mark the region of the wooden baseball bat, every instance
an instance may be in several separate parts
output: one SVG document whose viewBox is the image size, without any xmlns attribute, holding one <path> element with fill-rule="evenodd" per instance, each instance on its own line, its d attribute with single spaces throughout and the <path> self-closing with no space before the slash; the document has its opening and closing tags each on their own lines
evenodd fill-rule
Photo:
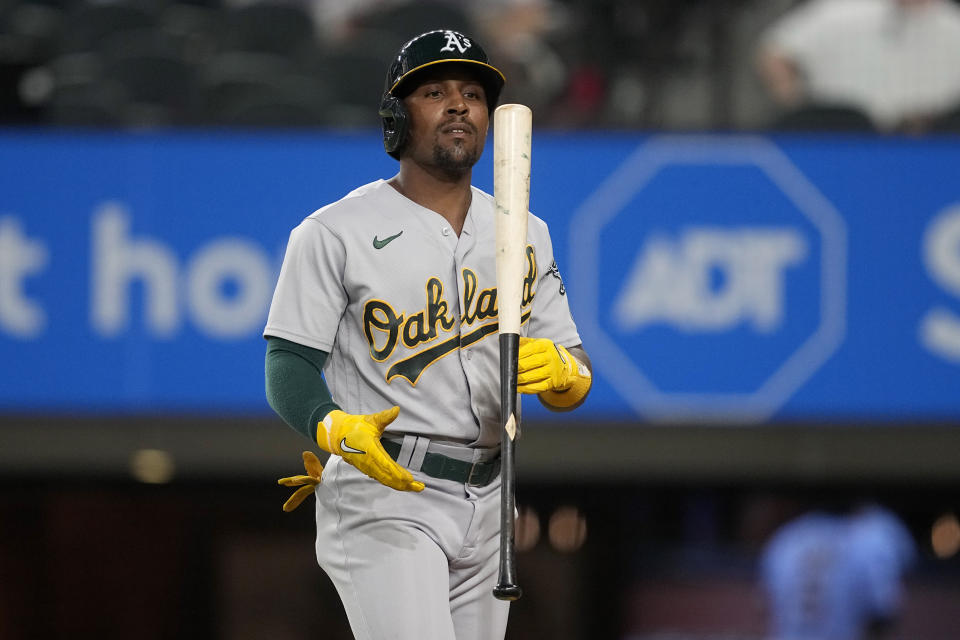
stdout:
<svg viewBox="0 0 960 640">
<path fill-rule="evenodd" d="M 501 517 L 499 578 L 493 593 L 497 599 L 514 601 L 521 597 L 522 591 L 517 582 L 514 536 L 515 522 L 515 441 L 518 433 L 517 396 L 518 357 L 523 281 L 526 270 L 525 253 L 529 202 L 532 114 L 527 106 L 516 104 L 504 104 L 494 111 L 494 195 L 496 203 L 496 257 L 501 389 L 501 418 L 503 425 L 501 436 Z"/>
</svg>

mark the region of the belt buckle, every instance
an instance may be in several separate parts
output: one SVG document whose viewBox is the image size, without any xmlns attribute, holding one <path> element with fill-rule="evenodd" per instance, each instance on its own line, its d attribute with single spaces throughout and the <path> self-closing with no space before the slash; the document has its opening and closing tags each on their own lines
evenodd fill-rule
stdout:
<svg viewBox="0 0 960 640">
<path fill-rule="evenodd" d="M 466 484 L 470 486 L 484 486 L 488 483 L 489 477 L 474 480 L 474 476 L 475 472 L 481 469 L 484 463 L 478 461 L 472 463 L 467 477 Z"/>
</svg>

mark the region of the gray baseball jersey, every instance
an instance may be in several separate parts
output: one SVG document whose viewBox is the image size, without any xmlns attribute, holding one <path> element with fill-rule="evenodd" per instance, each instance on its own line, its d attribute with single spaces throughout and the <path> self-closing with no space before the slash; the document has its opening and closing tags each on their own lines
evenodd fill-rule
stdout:
<svg viewBox="0 0 960 640">
<path fill-rule="evenodd" d="M 494 447 L 500 442 L 499 355 L 497 320 L 494 199 L 489 194 L 473 187 L 471 205 L 459 238 L 442 216 L 405 198 L 382 179 L 359 188 L 306 218 L 291 233 L 264 334 L 279 337 L 330 353 L 323 372 L 335 400 L 347 413 L 367 414 L 399 405 L 401 414 L 386 430 L 481 447 Z M 523 335 L 548 338 L 566 347 L 581 343 L 554 259 L 548 227 L 532 214 L 528 222 L 527 271 L 523 295 Z"/>
</svg>

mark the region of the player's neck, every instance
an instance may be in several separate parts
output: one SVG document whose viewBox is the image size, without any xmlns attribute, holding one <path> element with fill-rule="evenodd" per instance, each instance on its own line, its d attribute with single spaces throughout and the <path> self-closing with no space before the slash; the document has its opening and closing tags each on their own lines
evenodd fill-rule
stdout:
<svg viewBox="0 0 960 640">
<path fill-rule="evenodd" d="M 420 170 L 412 170 L 402 165 L 399 173 L 387 182 L 405 197 L 423 207 L 431 210 L 444 217 L 459 236 L 472 200 L 471 181 L 471 172 L 468 171 L 454 181 L 447 176 L 439 177 L 431 173 Z"/>
</svg>

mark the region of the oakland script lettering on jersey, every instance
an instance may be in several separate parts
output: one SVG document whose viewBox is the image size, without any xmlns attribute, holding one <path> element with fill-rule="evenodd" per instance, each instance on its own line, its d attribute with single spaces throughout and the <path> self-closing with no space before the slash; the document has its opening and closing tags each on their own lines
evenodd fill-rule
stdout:
<svg viewBox="0 0 960 640">
<path fill-rule="evenodd" d="M 426 302 L 423 310 L 408 316 L 396 312 L 389 302 L 373 298 L 364 304 L 363 316 L 364 334 L 370 347 L 370 356 L 374 361 L 383 362 L 391 356 L 401 341 L 406 348 L 412 349 L 435 339 L 443 332 L 450 332 L 457 324 L 456 318 L 451 317 L 449 304 L 444 297 L 443 283 L 439 278 L 433 277 L 426 282 Z M 476 323 L 497 318 L 497 287 L 484 288 L 478 291 L 478 277 L 473 270 L 465 267 L 462 271 L 463 312 L 459 323 L 461 331 L 446 340 L 392 364 L 385 377 L 388 382 L 399 375 L 415 386 L 421 373 L 435 361 L 459 348 L 468 346 L 496 332 L 499 327 L 495 321 L 464 332 L 463 327 L 469 328 Z M 526 248 L 527 270 L 523 284 L 522 308 L 527 308 L 522 317 L 522 322 L 529 318 L 529 306 L 534 297 L 534 286 L 538 273 L 534 248 L 529 244 Z M 378 347 L 378 336 L 384 343 Z"/>
</svg>

